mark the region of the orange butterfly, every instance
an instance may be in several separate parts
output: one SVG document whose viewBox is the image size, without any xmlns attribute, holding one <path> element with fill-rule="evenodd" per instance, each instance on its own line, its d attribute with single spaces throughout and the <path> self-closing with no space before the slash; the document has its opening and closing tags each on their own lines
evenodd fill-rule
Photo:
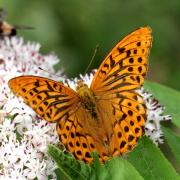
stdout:
<svg viewBox="0 0 180 180">
<path fill-rule="evenodd" d="M 146 119 L 146 107 L 141 96 L 135 92 L 136 89 L 141 87 L 144 82 L 144 78 L 147 72 L 148 58 L 152 42 L 151 27 L 142 27 L 129 34 L 117 44 L 107 56 L 95 74 L 92 82 L 90 88 L 86 84 L 79 80 L 76 91 L 66 86 L 62 83 L 51 80 L 46 78 L 33 76 L 22 76 L 14 78 L 9 81 L 9 86 L 15 94 L 22 97 L 26 103 L 34 109 L 36 113 L 49 122 L 57 122 L 57 130 L 60 140 L 65 146 L 67 150 L 73 154 L 77 159 L 82 160 L 88 163 L 92 163 L 92 152 L 95 151 L 99 154 L 99 159 L 102 163 L 106 161 L 111 157 L 123 154 L 130 150 L 136 145 L 138 140 L 144 134 L 144 126 Z"/>
</svg>

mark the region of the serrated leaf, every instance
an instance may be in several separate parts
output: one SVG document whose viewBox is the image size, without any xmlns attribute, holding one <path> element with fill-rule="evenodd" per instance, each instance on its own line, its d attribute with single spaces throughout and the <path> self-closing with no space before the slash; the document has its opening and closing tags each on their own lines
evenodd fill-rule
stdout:
<svg viewBox="0 0 180 180">
<path fill-rule="evenodd" d="M 159 148 L 158 148 L 154 145 L 150 139 L 144 136 L 143 139 L 142 137 L 138 143 L 138 146 L 132 151 L 126 155 L 126 156 L 128 160 L 138 171 L 144 179 L 153 180 L 161 179 L 166 180 L 172 179 L 174 180 L 178 180 L 180 179 L 179 176 L 175 170 L 169 162 L 162 153 Z"/>
<path fill-rule="evenodd" d="M 180 92 L 169 87 L 164 86 L 157 83 L 151 82 L 146 82 L 145 85 L 145 89 L 147 90 L 155 96 L 155 98 L 159 100 L 161 104 L 165 106 L 165 113 L 172 115 L 173 119 L 173 121 L 179 128 L 180 126 Z"/>
</svg>

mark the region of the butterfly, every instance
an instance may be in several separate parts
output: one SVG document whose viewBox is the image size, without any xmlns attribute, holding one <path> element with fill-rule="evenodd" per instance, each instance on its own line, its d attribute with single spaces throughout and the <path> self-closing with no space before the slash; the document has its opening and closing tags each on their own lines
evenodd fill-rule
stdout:
<svg viewBox="0 0 180 180">
<path fill-rule="evenodd" d="M 89 88 L 81 79 L 77 83 L 76 91 L 60 82 L 42 77 L 34 76 L 21 76 L 13 78 L 9 82 L 9 86 L 15 95 L 22 97 L 25 103 L 32 107 L 36 113 L 49 122 L 56 123 L 56 127 L 60 141 L 66 148 L 66 150 L 74 155 L 76 159 L 84 161 L 91 164 L 93 160 L 92 154 L 95 150 L 99 157 L 100 162 L 104 163 L 105 162 L 112 157 L 122 155 L 134 148 L 138 140 L 144 133 L 144 126 L 146 119 L 146 107 L 142 97 L 135 91 L 143 85 L 145 77 L 147 73 L 148 63 L 148 58 L 152 42 L 151 27 L 142 27 L 129 34 L 118 43 L 110 52 L 103 61 L 98 70 L 97 70 Z"/>
<path fill-rule="evenodd" d="M 1 8 L 0 11 L 0 37 L 10 36 L 8 37 L 15 36 L 17 33 L 17 29 L 35 29 L 32 27 L 28 26 L 24 26 L 12 25 L 5 21 L 7 14 L 5 10 Z"/>
</svg>

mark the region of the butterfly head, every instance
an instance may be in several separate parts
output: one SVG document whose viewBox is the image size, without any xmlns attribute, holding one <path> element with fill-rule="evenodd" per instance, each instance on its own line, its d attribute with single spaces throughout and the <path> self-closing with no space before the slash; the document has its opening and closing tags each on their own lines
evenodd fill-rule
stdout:
<svg viewBox="0 0 180 180">
<path fill-rule="evenodd" d="M 82 80 L 78 80 L 77 83 L 76 91 L 77 91 L 82 87 L 86 86 L 87 88 L 87 86 Z"/>
<path fill-rule="evenodd" d="M 80 97 L 81 98 L 85 97 L 86 96 L 91 96 L 90 93 L 91 95 L 91 91 L 87 84 L 85 84 L 82 80 L 78 80 L 77 83 L 77 85 L 76 90 Z"/>
<path fill-rule="evenodd" d="M 83 80 L 79 80 L 78 79 L 77 84 L 76 90 L 80 97 L 88 96 L 92 96 L 92 90 L 88 87 L 89 86 L 82 81 Z"/>
</svg>

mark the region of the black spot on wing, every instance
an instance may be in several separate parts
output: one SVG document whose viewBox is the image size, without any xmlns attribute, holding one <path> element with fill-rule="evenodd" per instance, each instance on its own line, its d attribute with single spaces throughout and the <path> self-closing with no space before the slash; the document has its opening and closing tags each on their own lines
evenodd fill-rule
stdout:
<svg viewBox="0 0 180 180">
<path fill-rule="evenodd" d="M 126 55 L 128 58 L 131 54 L 131 51 L 129 50 L 127 52 L 126 50 Z"/>
<path fill-rule="evenodd" d="M 119 53 L 121 54 L 125 52 L 125 48 L 124 47 L 122 48 L 118 48 Z"/>
<path fill-rule="evenodd" d="M 115 61 L 112 57 L 112 55 L 110 55 L 110 64 L 111 68 L 113 68 L 115 64 Z"/>
<path fill-rule="evenodd" d="M 41 86 L 40 85 L 39 81 L 38 80 L 33 84 L 37 87 Z"/>
</svg>

